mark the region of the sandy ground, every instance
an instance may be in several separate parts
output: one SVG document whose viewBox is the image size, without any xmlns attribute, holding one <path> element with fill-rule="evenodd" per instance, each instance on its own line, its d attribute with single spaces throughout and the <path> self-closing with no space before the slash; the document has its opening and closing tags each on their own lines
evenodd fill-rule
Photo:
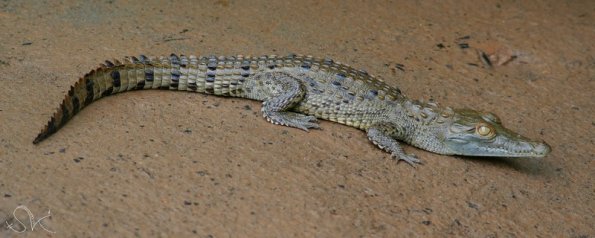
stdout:
<svg viewBox="0 0 595 238">
<path fill-rule="evenodd" d="M 595 133 L 595 1 L 437 1 L 433 2 L 357 1 L 204 1 L 192 4 L 174 1 L 132 4 L 125 1 L 95 1 L 83 4 L 76 1 L 5 1 L 0 3 L 0 237 L 189 237 L 422 237 L 435 236 L 502 237 L 594 237 L 595 211 Z M 407 146 L 406 151 L 415 153 L 426 163 L 415 170 L 404 163 L 396 163 L 370 143 L 362 131 L 325 121 L 322 130 L 307 132 L 271 125 L 260 117 L 258 102 L 167 91 L 137 91 L 105 98 L 86 108 L 56 134 L 39 145 L 30 143 L 49 118 L 72 83 L 104 60 L 131 55 L 168 55 L 173 52 L 181 54 L 249 55 L 298 53 L 327 56 L 379 75 L 412 98 L 432 98 L 444 105 L 493 111 L 501 117 L 507 126 L 530 137 L 543 139 L 551 145 L 554 153 L 543 159 L 483 159 L 436 155 Z M 40 222 L 32 231 L 26 209 Z"/>
</svg>

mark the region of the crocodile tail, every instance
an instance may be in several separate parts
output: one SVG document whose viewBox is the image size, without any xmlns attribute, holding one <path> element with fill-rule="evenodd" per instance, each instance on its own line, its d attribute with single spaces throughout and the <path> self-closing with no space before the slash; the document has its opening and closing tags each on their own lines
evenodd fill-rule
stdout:
<svg viewBox="0 0 595 238">
<path fill-rule="evenodd" d="M 145 66 L 154 66 L 150 59 L 142 55 L 139 58 L 135 57 L 126 57 L 123 64 L 119 60 L 108 61 L 86 74 L 75 83 L 70 89 L 62 102 L 45 127 L 42 129 L 33 142 L 35 145 L 54 133 L 67 123 L 75 115 L 86 106 L 99 99 L 116 93 L 145 88 L 145 81 L 149 76 L 152 81 L 152 75 L 145 74 Z"/>
<path fill-rule="evenodd" d="M 104 65 L 99 68 L 91 71 L 77 81 L 70 89 L 60 105 L 48 122 L 46 126 L 42 129 L 33 142 L 35 145 L 54 133 L 63 126 L 76 114 L 83 108 L 95 100 L 96 87 L 97 81 L 100 77 L 96 76 L 105 72 Z"/>
</svg>

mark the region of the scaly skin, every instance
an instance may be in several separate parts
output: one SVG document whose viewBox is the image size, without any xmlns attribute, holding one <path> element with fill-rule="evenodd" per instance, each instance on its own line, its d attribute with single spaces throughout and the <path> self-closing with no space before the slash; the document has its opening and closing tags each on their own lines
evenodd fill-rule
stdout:
<svg viewBox="0 0 595 238">
<path fill-rule="evenodd" d="M 402 141 L 422 149 L 441 154 L 452 155 L 504 157 L 544 157 L 551 151 L 547 144 L 525 138 L 503 127 L 498 118 L 493 114 L 464 109 L 440 108 L 436 104 L 410 100 L 401 94 L 400 90 L 389 86 L 380 79 L 365 72 L 331 60 L 299 55 L 250 57 L 186 57 L 173 55 L 152 60 L 142 55 L 138 58 L 129 56 L 123 62 L 109 61 L 82 77 L 70 90 L 55 114 L 33 142 L 37 144 L 54 133 L 83 108 L 98 99 L 116 93 L 140 89 L 164 89 L 195 92 L 263 101 L 262 114 L 269 122 L 305 130 L 319 128 L 316 118 L 333 121 L 364 130 L 373 143 L 390 153 L 394 158 L 406 161 L 412 165 L 421 162 L 413 155 L 405 154 L 397 141 Z"/>
</svg>

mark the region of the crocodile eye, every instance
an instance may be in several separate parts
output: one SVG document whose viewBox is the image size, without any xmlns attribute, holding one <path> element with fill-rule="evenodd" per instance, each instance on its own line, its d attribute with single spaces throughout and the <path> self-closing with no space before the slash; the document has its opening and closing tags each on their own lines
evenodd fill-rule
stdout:
<svg viewBox="0 0 595 238">
<path fill-rule="evenodd" d="M 484 124 L 480 124 L 476 127 L 476 131 L 479 135 L 484 136 L 484 137 L 493 135 L 494 131 L 490 126 Z"/>
</svg>

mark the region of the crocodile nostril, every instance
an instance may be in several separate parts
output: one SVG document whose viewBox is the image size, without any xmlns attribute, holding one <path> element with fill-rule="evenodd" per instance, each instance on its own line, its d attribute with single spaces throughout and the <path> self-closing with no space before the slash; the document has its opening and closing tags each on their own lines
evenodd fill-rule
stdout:
<svg viewBox="0 0 595 238">
<path fill-rule="evenodd" d="M 551 151 L 551 147 L 545 143 L 534 143 L 533 146 L 534 147 L 533 151 L 537 154 L 545 156 L 546 155 Z"/>
</svg>

